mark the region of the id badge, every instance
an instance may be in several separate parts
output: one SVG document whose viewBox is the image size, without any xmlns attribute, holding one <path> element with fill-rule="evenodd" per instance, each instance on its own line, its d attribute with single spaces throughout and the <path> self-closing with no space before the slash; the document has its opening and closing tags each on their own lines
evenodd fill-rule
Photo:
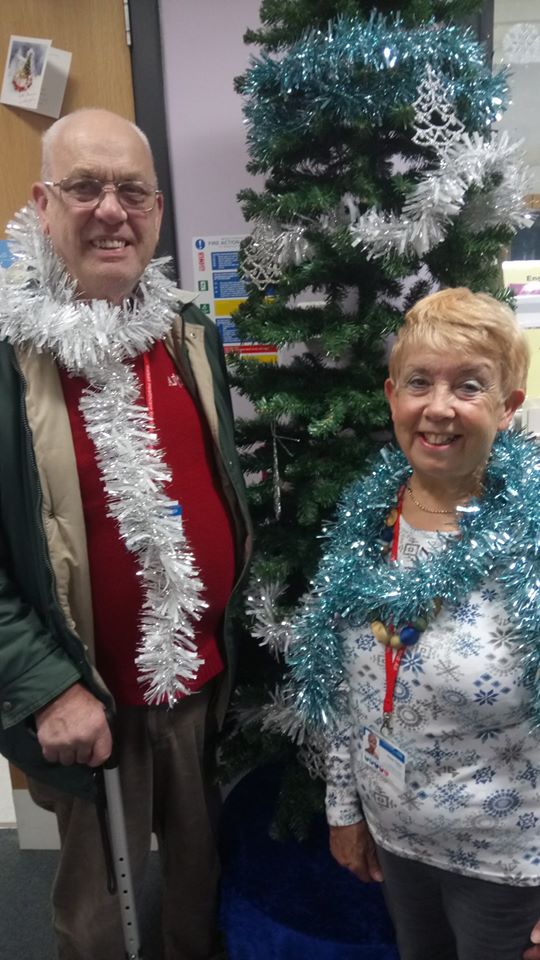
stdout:
<svg viewBox="0 0 540 960">
<path fill-rule="evenodd" d="M 374 774 L 395 787 L 404 788 L 405 782 L 407 757 L 405 752 L 393 741 L 370 727 L 364 727 L 361 749 L 361 755 L 362 763 Z"/>
</svg>

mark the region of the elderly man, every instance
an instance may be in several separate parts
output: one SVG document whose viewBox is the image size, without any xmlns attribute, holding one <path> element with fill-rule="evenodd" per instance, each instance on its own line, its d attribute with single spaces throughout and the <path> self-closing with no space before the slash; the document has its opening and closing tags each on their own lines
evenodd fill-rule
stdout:
<svg viewBox="0 0 540 960">
<path fill-rule="evenodd" d="M 17 216 L 9 231 L 18 263 L 6 273 L 0 293 L 0 542 L 0 604 L 1 750 L 28 774 L 33 799 L 57 815 L 63 849 L 52 899 L 60 960 L 117 960 L 123 953 L 118 903 L 109 895 L 95 809 L 93 770 L 109 758 L 112 744 L 106 710 L 116 702 L 115 728 L 134 877 L 141 878 L 153 830 L 158 837 L 163 879 L 163 935 L 166 960 L 204 960 L 220 956 L 215 923 L 218 864 L 215 843 L 216 794 L 211 782 L 212 737 L 226 707 L 235 650 L 229 621 L 230 603 L 245 569 L 249 526 L 241 474 L 234 447 L 232 419 L 223 358 L 216 329 L 193 304 L 194 295 L 178 290 L 151 259 L 158 239 L 163 207 L 148 141 L 135 125 L 105 110 L 80 110 L 54 123 L 44 136 L 42 180 L 33 186 L 33 203 Z"/>
</svg>

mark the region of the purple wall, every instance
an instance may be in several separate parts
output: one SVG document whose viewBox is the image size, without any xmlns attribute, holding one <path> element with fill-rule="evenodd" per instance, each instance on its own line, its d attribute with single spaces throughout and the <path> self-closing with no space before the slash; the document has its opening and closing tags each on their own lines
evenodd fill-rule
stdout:
<svg viewBox="0 0 540 960">
<path fill-rule="evenodd" d="M 257 180 L 245 171 L 247 159 L 241 97 L 233 90 L 233 78 L 245 71 L 250 54 L 256 50 L 244 44 L 242 38 L 247 27 L 257 28 L 260 0 L 159 0 L 164 66 L 164 81 L 181 284 L 186 289 L 194 289 L 191 249 L 192 236 L 201 235 L 241 234 L 248 231 L 235 196 L 242 187 L 257 185 Z"/>
</svg>

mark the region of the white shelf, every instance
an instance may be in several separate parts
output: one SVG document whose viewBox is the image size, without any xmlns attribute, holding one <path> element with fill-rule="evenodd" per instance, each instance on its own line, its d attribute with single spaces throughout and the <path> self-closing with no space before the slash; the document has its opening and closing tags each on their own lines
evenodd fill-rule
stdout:
<svg viewBox="0 0 540 960">
<path fill-rule="evenodd" d="M 8 762 L 4 757 L 0 755 L 0 829 L 5 827 L 14 828 L 16 824 L 15 812 L 12 793 Z"/>
</svg>

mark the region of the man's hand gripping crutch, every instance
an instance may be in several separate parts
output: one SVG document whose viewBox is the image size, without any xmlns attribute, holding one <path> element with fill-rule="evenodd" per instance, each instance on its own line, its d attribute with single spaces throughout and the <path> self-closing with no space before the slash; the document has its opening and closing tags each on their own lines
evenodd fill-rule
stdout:
<svg viewBox="0 0 540 960">
<path fill-rule="evenodd" d="M 142 960 L 135 899 L 131 871 L 117 758 L 113 740 L 113 719 L 105 711 L 102 703 L 77 682 L 36 714 L 37 733 L 45 758 L 51 762 L 66 765 L 85 763 L 96 769 L 97 809 L 107 870 L 109 892 L 118 894 L 120 907 L 126 960 Z"/>
</svg>

